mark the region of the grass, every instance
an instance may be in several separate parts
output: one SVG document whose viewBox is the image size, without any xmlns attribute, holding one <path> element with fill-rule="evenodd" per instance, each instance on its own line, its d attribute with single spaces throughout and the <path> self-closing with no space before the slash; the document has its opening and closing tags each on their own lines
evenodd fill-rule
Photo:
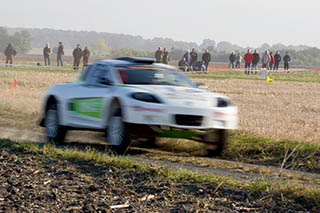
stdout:
<svg viewBox="0 0 320 213">
<path fill-rule="evenodd" d="M 128 157 L 114 156 L 104 152 L 99 152 L 90 148 L 83 150 L 79 150 L 67 148 L 58 148 L 51 144 L 47 144 L 42 146 L 34 144 L 22 143 L 17 143 L 3 139 L 0 142 L 0 150 L 8 150 L 17 154 L 22 153 L 28 153 L 40 155 L 45 155 L 46 157 L 63 159 L 70 161 L 85 162 L 89 161 L 97 163 L 110 164 L 125 169 L 136 169 L 143 172 L 147 172 L 157 176 L 160 176 L 171 180 L 177 182 L 182 179 L 200 183 L 212 183 L 217 189 L 221 187 L 238 190 L 243 190 L 248 192 L 265 193 L 269 194 L 271 196 L 282 196 L 293 200 L 298 203 L 315 207 L 320 209 L 320 189 L 318 185 L 312 186 L 306 185 L 295 180 L 286 181 L 274 179 L 269 180 L 264 177 L 247 182 L 240 181 L 232 177 L 213 174 L 205 174 L 185 169 L 181 170 L 177 170 L 170 168 L 158 168 L 153 165 L 142 163 L 138 163 Z"/>
<path fill-rule="evenodd" d="M 227 70 L 225 71 L 214 72 L 210 72 L 207 74 L 186 74 L 190 77 L 196 79 L 213 79 L 217 80 L 230 79 L 235 79 L 252 80 L 265 81 L 265 80 L 261 78 L 259 73 L 256 75 L 246 75 L 242 72 L 238 71 L 231 71 Z M 320 83 L 320 72 L 318 71 L 304 71 L 302 72 L 281 73 L 273 72 L 272 71 L 271 76 L 273 76 L 275 81 L 284 81 L 288 82 L 292 81 L 297 82 L 309 82 Z"/>
<path fill-rule="evenodd" d="M 295 169 L 315 172 L 320 173 L 320 146 L 315 144 L 304 142 L 300 142 L 292 140 L 278 140 L 270 138 L 257 137 L 248 135 L 243 133 L 236 133 L 231 136 L 230 141 L 223 155 L 224 158 L 236 161 L 243 161 L 251 163 L 267 165 L 281 165 L 286 154 L 287 153 L 293 153 L 287 162 L 286 168 L 291 168 Z"/>
</svg>

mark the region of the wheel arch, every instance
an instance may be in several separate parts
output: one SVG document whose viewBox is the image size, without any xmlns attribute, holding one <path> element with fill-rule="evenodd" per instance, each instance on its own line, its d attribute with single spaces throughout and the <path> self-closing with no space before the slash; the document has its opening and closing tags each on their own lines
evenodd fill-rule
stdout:
<svg viewBox="0 0 320 213">
<path fill-rule="evenodd" d="M 107 127 L 108 119 L 110 116 L 111 111 L 112 107 L 116 106 L 114 105 L 119 105 L 122 112 L 122 115 L 124 119 L 125 117 L 125 111 L 123 109 L 124 105 L 123 100 L 120 99 L 122 98 L 116 97 L 112 97 L 110 100 L 110 101 L 107 105 L 105 109 L 105 116 L 104 123 L 105 127 Z"/>
</svg>

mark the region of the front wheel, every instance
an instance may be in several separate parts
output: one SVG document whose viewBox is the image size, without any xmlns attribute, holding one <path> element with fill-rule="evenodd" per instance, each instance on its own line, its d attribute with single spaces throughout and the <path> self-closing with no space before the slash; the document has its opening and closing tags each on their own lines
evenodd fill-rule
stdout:
<svg viewBox="0 0 320 213">
<path fill-rule="evenodd" d="M 50 103 L 49 102 L 45 113 L 45 119 L 44 123 L 48 140 L 50 142 L 57 143 L 55 144 L 63 143 L 64 140 L 66 135 L 66 128 L 60 125 L 59 124 L 58 108 L 56 103 L 54 102 Z"/>
<path fill-rule="evenodd" d="M 208 133 L 205 138 L 205 143 L 207 144 L 206 148 L 207 152 L 207 155 L 210 157 L 219 156 L 221 155 L 224 148 L 227 143 L 228 136 L 227 132 L 228 134 L 227 130 L 221 129 L 211 133 Z"/>
<path fill-rule="evenodd" d="M 112 150 L 119 154 L 125 154 L 129 147 L 131 143 L 130 135 L 126 124 L 123 120 L 121 109 L 119 106 L 112 108 L 110 116 L 108 120 L 107 135 L 107 140 L 110 145 Z"/>
</svg>

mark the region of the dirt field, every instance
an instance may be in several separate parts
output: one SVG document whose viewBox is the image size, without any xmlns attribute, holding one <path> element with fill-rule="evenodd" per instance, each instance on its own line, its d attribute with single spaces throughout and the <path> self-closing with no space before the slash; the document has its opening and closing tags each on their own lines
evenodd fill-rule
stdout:
<svg viewBox="0 0 320 213">
<path fill-rule="evenodd" d="M 268 83 L 264 81 L 255 80 L 237 79 L 206 80 L 197 78 L 196 81 L 204 82 L 208 86 L 211 91 L 221 93 L 231 97 L 232 101 L 239 107 L 239 117 L 240 115 L 239 129 L 248 133 L 259 136 L 313 142 L 319 142 L 320 134 L 320 120 L 315 118 L 319 117 L 320 107 L 320 96 L 319 83 L 301 82 L 276 82 Z M 77 74 L 71 70 L 66 72 L 22 71 L 15 71 L 16 67 L 3 70 L 0 69 L 0 121 L 1 125 L 27 126 L 38 130 L 36 123 L 40 116 L 41 104 L 46 89 L 51 85 L 62 82 L 69 82 L 74 80 Z M 17 77 L 17 87 L 13 96 L 7 91 L 8 87 L 15 77 Z"/>
</svg>

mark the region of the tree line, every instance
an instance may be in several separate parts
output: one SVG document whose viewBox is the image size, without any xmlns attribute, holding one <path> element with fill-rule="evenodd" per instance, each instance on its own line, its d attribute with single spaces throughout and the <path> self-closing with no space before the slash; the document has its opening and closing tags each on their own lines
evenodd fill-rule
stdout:
<svg viewBox="0 0 320 213">
<path fill-rule="evenodd" d="M 206 48 L 209 50 L 213 62 L 227 62 L 231 51 L 239 52 L 243 54 L 249 49 L 255 49 L 250 47 L 243 47 L 224 41 L 217 43 L 211 39 L 204 39 L 200 45 L 193 42 L 176 41 L 166 38 L 161 38 L 145 39 L 140 36 L 106 33 L 101 33 L 90 31 L 72 31 L 45 29 L 4 28 L 0 26 L 0 50 L 2 53 L 10 40 L 15 46 L 17 53 L 26 53 L 33 48 L 43 48 L 47 42 L 53 45 L 58 44 L 59 40 L 63 42 L 65 48 L 73 49 L 78 42 L 83 46 L 89 46 L 93 55 L 97 56 L 116 57 L 126 56 L 145 57 L 154 57 L 155 50 L 159 47 L 167 47 L 170 53 L 171 60 L 177 61 L 181 59 L 186 50 L 194 48 L 198 50 L 198 54 L 202 54 Z M 282 56 L 288 50 L 292 59 L 292 65 L 299 66 L 320 66 L 320 49 L 302 45 L 293 46 L 293 45 L 286 46 L 282 44 L 278 44 L 270 45 L 265 43 L 256 49 L 261 53 L 267 50 L 274 52 L 280 50 Z M 53 48 L 54 53 L 57 47 Z"/>
</svg>

